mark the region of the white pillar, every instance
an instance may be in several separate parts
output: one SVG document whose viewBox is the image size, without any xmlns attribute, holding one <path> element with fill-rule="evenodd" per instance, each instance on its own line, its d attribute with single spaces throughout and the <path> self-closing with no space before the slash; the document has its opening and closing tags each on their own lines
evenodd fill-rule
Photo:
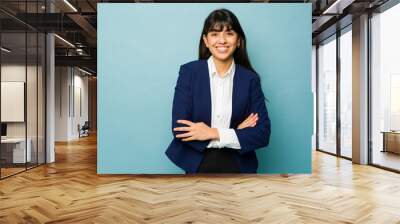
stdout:
<svg viewBox="0 0 400 224">
<path fill-rule="evenodd" d="M 55 126 L 55 47 L 54 34 L 50 33 L 46 35 L 46 60 L 47 64 L 46 69 L 46 126 L 46 163 L 50 163 L 55 162 L 55 146 L 54 142 Z M 54 12 L 54 7 L 52 3 L 48 0 L 46 7 L 48 8 L 47 12 Z"/>
<path fill-rule="evenodd" d="M 368 164 L 368 15 L 364 14 L 357 18 L 353 19 L 352 28 L 352 53 L 353 51 L 352 60 L 352 93 L 353 97 L 352 104 L 352 162 L 359 164 Z"/>
</svg>

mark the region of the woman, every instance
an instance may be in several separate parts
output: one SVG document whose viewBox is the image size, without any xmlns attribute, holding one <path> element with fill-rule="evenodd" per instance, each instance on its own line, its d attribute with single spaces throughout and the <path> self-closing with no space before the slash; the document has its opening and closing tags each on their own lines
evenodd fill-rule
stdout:
<svg viewBox="0 0 400 224">
<path fill-rule="evenodd" d="M 270 132 L 270 122 L 259 77 L 251 65 L 247 55 L 245 35 L 235 15 L 227 9 L 220 9 L 212 12 L 205 20 L 199 47 L 199 60 L 181 65 L 174 95 L 172 114 L 172 126 L 174 137 L 165 154 L 176 164 L 188 173 L 256 173 L 258 166 L 255 150 L 267 146 L 269 142 Z"/>
</svg>

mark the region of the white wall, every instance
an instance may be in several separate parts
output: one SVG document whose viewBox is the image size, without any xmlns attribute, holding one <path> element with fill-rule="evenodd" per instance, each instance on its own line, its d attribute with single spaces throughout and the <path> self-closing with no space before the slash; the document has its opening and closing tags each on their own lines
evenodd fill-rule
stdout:
<svg viewBox="0 0 400 224">
<path fill-rule="evenodd" d="M 68 91 L 69 93 L 68 87 L 69 89 L 70 80 L 69 69 L 66 67 L 56 67 L 55 70 L 55 141 L 68 141 L 68 121 L 69 112 L 68 110 L 69 106 L 68 99 L 69 101 Z"/>
<path fill-rule="evenodd" d="M 1 81 L 5 82 L 10 81 L 26 82 L 25 77 L 27 68 L 28 84 L 31 88 L 27 88 L 27 106 L 28 134 L 28 138 L 31 133 L 35 133 L 36 137 L 36 125 L 37 117 L 36 110 L 37 106 L 36 91 L 36 66 L 29 66 L 25 67 L 25 65 L 11 64 L 1 65 Z M 25 137 L 25 122 L 7 122 L 7 137 Z M 2 110 L 6 110 L 6 108 L 2 108 Z M 41 70 L 38 71 L 41 72 Z"/>
<path fill-rule="evenodd" d="M 74 102 L 71 102 L 71 105 L 73 105 L 73 108 L 71 108 L 72 113 L 71 116 L 71 128 L 72 126 L 71 132 L 72 138 L 77 138 L 79 137 L 78 128 L 78 124 L 83 125 L 85 121 L 88 121 L 88 76 L 82 77 L 80 71 L 77 76 L 77 70 L 74 70 L 75 73 L 73 87 L 74 85 L 74 96 L 70 99 L 74 99 Z"/>
<path fill-rule="evenodd" d="M 45 91 L 42 68 L 41 66 L 36 67 L 29 64 L 26 68 L 25 64 L 12 63 L 14 64 L 3 64 L 1 67 L 1 82 L 22 82 L 26 83 L 26 107 L 22 108 L 24 114 L 26 110 L 27 120 L 23 122 L 7 122 L 7 138 L 24 138 L 26 134 L 30 143 L 31 153 L 33 162 L 36 162 L 36 158 L 39 158 L 39 163 L 44 163 L 44 151 L 45 141 L 44 137 L 45 133 L 44 127 L 45 123 L 44 112 L 44 95 Z M 10 108 L 1 108 L 4 111 Z M 38 157 L 36 153 L 40 153 Z"/>
<path fill-rule="evenodd" d="M 25 64 L 23 65 L 14 64 L 11 64 L 7 65 L 2 65 L 1 68 L 1 81 L 18 81 L 25 82 L 26 69 Z M 7 123 L 7 137 L 25 137 L 25 123 L 23 122 L 9 122 L 11 123 Z M 32 69 L 32 67 L 28 67 L 28 71 Z M 0 109 L 4 110 L 7 108 L 2 108 Z M 30 74 L 30 72 L 27 73 Z"/>
<path fill-rule="evenodd" d="M 55 100 L 55 121 L 56 125 L 55 138 L 56 141 L 67 141 L 79 138 L 78 128 L 78 124 L 83 125 L 88 119 L 88 77 L 86 76 L 76 68 L 68 67 L 56 67 Z"/>
</svg>

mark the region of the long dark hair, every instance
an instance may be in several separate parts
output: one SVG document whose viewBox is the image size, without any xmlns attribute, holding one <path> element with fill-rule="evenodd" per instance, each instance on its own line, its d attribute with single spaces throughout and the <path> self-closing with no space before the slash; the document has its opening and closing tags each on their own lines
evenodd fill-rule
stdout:
<svg viewBox="0 0 400 224">
<path fill-rule="evenodd" d="M 199 49 L 199 59 L 207 59 L 211 56 L 211 52 L 209 50 L 206 46 L 203 40 L 203 35 L 207 35 L 208 32 L 214 31 L 218 31 L 218 32 L 222 31 L 225 27 L 229 30 L 234 30 L 238 35 L 240 41 L 240 45 L 235 51 L 233 55 L 235 63 L 239 64 L 249 69 L 257 74 L 251 65 L 247 52 L 246 43 L 246 38 L 243 30 L 236 16 L 230 11 L 226 9 L 218 9 L 211 12 L 208 16 L 204 22 L 202 33 L 200 38 Z"/>
</svg>

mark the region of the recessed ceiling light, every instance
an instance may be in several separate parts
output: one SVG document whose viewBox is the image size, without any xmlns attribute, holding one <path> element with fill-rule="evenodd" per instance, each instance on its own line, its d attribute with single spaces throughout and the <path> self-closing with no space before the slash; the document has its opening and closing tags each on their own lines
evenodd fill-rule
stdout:
<svg viewBox="0 0 400 224">
<path fill-rule="evenodd" d="M 56 34 L 53 35 L 68 45 L 74 48 L 75 48 L 75 45 L 74 45 L 65 39 L 60 36 Z"/>
<path fill-rule="evenodd" d="M 7 53 L 10 53 L 12 51 L 4 47 L 1 47 L 1 51 L 3 51 Z"/>
<path fill-rule="evenodd" d="M 67 1 L 69 0 L 64 0 L 64 1 L 73 11 L 78 12 L 78 10 L 69 2 Z"/>
<path fill-rule="evenodd" d="M 343 13 L 343 9 L 350 5 L 355 0 L 337 0 L 325 10 L 324 11 L 322 14 L 339 14 Z"/>
<path fill-rule="evenodd" d="M 84 73 L 89 75 L 92 76 L 92 74 L 87 71 L 82 69 L 78 67 L 78 71 L 79 70 Z"/>
</svg>

